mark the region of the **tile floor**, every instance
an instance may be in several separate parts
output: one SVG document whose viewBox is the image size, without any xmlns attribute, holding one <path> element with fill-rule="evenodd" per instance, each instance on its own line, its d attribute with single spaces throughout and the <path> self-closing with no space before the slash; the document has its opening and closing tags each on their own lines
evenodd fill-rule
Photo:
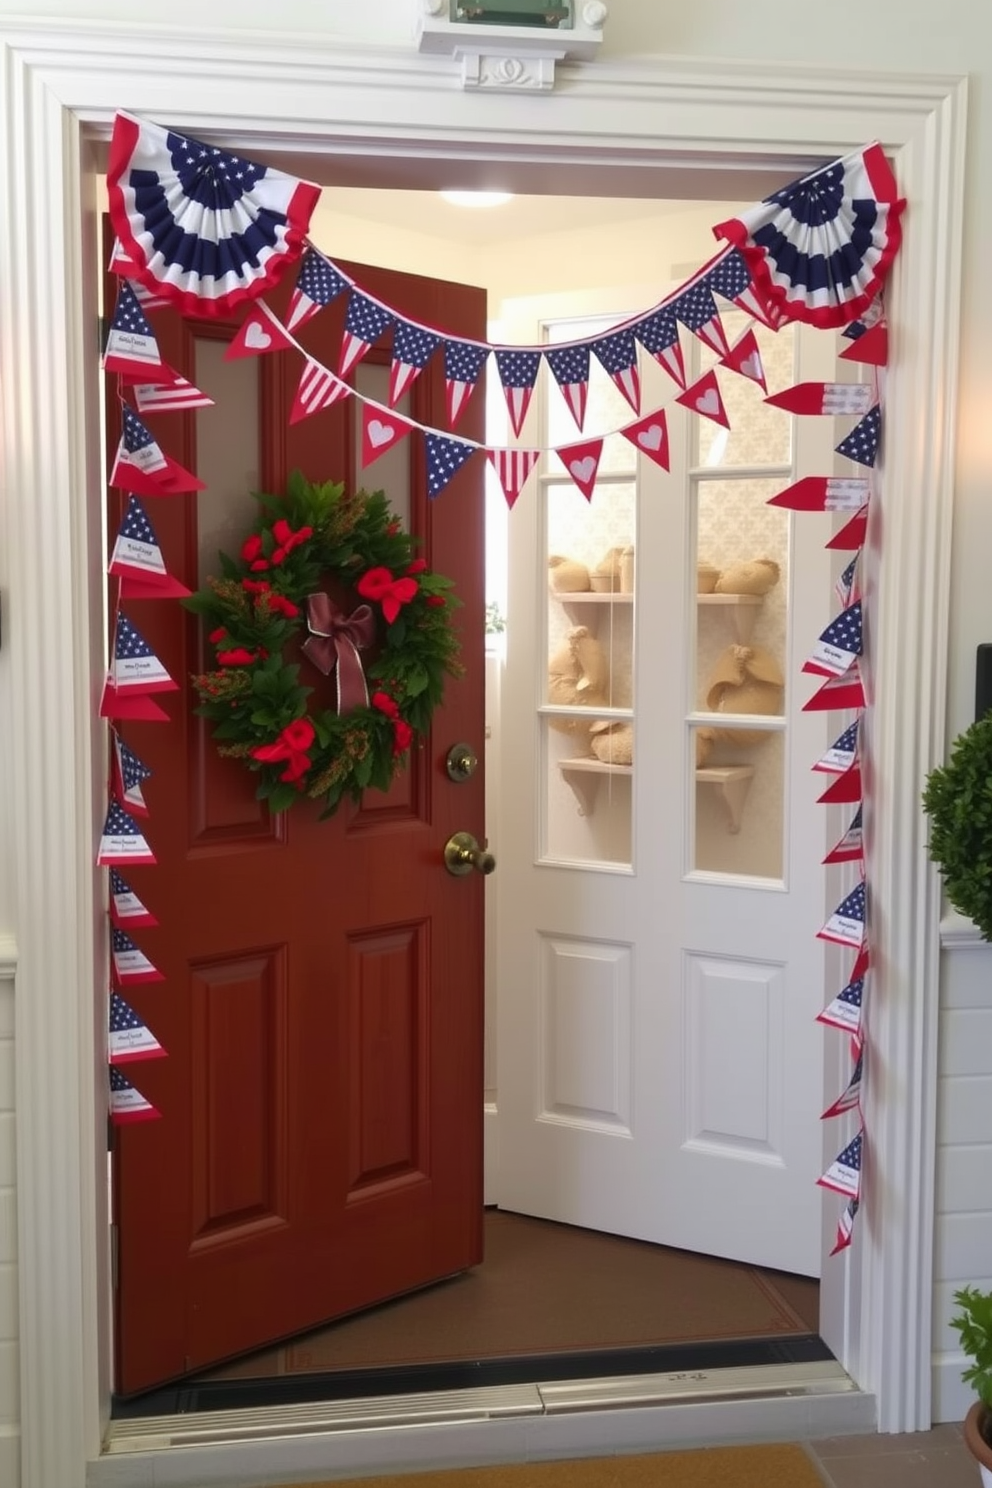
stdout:
<svg viewBox="0 0 992 1488">
<path fill-rule="evenodd" d="M 980 1488 L 979 1468 L 964 1444 L 961 1425 L 944 1423 L 925 1433 L 830 1438 L 809 1443 L 808 1450 L 822 1473 L 826 1488 Z"/>
</svg>

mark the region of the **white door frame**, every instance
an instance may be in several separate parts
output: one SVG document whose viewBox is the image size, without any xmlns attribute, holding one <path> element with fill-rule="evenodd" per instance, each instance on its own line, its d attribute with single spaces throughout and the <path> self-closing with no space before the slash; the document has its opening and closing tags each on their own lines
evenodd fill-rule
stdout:
<svg viewBox="0 0 992 1488">
<path fill-rule="evenodd" d="M 873 797 L 867 823 L 876 979 L 870 1019 L 873 1079 L 866 1095 L 868 1197 L 851 1253 L 825 1265 L 824 1334 L 855 1380 L 877 1398 L 880 1430 L 915 1430 L 929 1425 L 938 960 L 938 883 L 927 865 L 919 797 L 923 774 L 943 754 L 963 206 L 966 80 L 662 58 L 580 64 L 562 71 L 558 92 L 541 96 L 460 91 L 456 63 L 414 52 L 267 36 L 130 25 L 2 20 L 0 88 L 0 393 L 3 417 L 3 522 L 0 578 L 6 591 L 0 688 L 9 752 L 1 802 L 14 899 L 21 1394 L 23 1488 L 82 1488 L 88 1463 L 97 1460 L 109 1396 L 108 1246 L 105 1216 L 104 1038 L 95 990 L 106 985 L 102 885 L 93 860 L 104 809 L 104 732 L 96 716 L 104 662 L 103 573 L 92 153 L 120 107 L 243 149 L 544 164 L 554 167 L 711 172 L 706 196 L 751 197 L 747 173 L 772 172 L 779 182 L 878 137 L 890 152 L 909 207 L 889 303 L 894 353 L 887 394 L 888 439 L 878 520 L 888 506 L 884 565 L 869 561 L 874 704 L 870 721 Z M 454 1449 L 438 1445 L 433 1457 L 453 1465 Z M 154 1482 L 172 1480 L 160 1453 Z"/>
</svg>

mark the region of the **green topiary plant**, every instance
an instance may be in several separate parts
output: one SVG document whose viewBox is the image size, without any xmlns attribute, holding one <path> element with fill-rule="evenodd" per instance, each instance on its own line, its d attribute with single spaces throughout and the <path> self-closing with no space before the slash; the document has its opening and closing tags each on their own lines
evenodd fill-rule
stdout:
<svg viewBox="0 0 992 1488">
<path fill-rule="evenodd" d="M 932 770 L 927 779 L 922 801 L 930 821 L 929 856 L 939 869 L 948 899 L 957 910 L 970 917 L 985 939 L 992 941 L 992 711 L 976 721 L 953 742 L 949 762 Z"/>
<path fill-rule="evenodd" d="M 985 1292 L 966 1286 L 955 1292 L 954 1301 L 960 1312 L 951 1319 L 951 1326 L 958 1332 L 963 1351 L 973 1363 L 963 1372 L 962 1379 L 974 1388 L 979 1400 L 986 1409 L 992 1409 L 992 1292 Z"/>
</svg>

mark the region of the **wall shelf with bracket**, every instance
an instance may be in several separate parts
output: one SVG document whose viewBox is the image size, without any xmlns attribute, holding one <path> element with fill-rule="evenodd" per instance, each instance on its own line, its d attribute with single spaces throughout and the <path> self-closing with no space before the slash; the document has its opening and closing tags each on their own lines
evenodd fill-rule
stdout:
<svg viewBox="0 0 992 1488">
<path fill-rule="evenodd" d="M 738 644 L 745 645 L 750 641 L 758 614 L 765 598 L 760 595 L 742 594 L 740 595 L 704 593 L 697 595 L 697 604 L 701 606 L 712 607 L 722 610 L 729 618 L 733 627 L 735 639 Z"/>
<path fill-rule="evenodd" d="M 604 777 L 632 778 L 634 766 L 609 764 L 590 757 L 575 757 L 558 760 L 558 770 L 574 794 L 581 816 L 593 816 L 601 782 Z M 711 786 L 717 789 L 726 807 L 729 831 L 735 835 L 740 829 L 744 805 L 755 771 L 751 764 L 696 768 L 695 775 L 697 783 Z"/>
<path fill-rule="evenodd" d="M 572 624 L 585 624 L 592 634 L 596 634 L 600 617 L 604 606 L 632 605 L 634 596 L 629 592 L 579 592 L 559 593 L 552 591 L 554 597 L 561 605 Z"/>
<path fill-rule="evenodd" d="M 755 771 L 752 765 L 729 765 L 696 768 L 695 774 L 697 783 L 711 785 L 718 790 L 726 807 L 730 832 L 736 835 L 740 830 L 744 805 Z"/>
</svg>

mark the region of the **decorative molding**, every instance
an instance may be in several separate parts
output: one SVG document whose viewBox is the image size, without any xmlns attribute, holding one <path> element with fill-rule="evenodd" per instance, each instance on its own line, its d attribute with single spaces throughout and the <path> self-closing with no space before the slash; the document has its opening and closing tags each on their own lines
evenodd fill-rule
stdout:
<svg viewBox="0 0 992 1488">
<path fill-rule="evenodd" d="M 463 86 L 467 88 L 491 88 L 506 92 L 552 91 L 555 81 L 555 61 L 564 56 L 562 52 L 530 56 L 524 58 L 487 52 L 459 52 L 455 54 L 461 58 Z"/>
<path fill-rule="evenodd" d="M 992 944 L 983 936 L 974 923 L 967 916 L 952 912 L 943 916 L 940 922 L 940 944 L 943 949 L 950 950 L 983 948 L 992 949 Z"/>
<path fill-rule="evenodd" d="M 602 0 L 587 0 L 573 26 L 542 30 L 538 27 L 474 24 L 449 20 L 445 0 L 423 0 L 417 32 L 418 51 L 449 56 L 461 62 L 462 84 L 467 89 L 492 88 L 507 92 L 549 92 L 554 89 L 556 62 L 569 60 L 588 61 L 595 57 L 602 41 L 602 28 L 609 11 Z"/>
<path fill-rule="evenodd" d="M 0 934 L 0 980 L 13 980 L 16 972 L 17 964 L 17 947 L 15 938 L 9 934 Z"/>
</svg>

